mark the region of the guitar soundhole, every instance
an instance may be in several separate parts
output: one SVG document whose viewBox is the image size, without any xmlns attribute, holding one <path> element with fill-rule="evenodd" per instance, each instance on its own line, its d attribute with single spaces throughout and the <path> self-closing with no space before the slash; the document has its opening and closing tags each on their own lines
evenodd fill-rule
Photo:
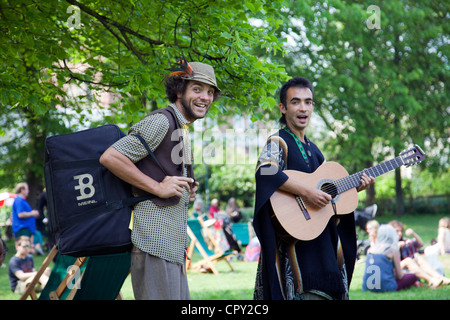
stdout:
<svg viewBox="0 0 450 320">
<path fill-rule="evenodd" d="M 324 192 L 325 192 L 332 196 L 332 198 L 335 198 L 338 194 L 337 188 L 335 184 L 326 182 L 322 185 L 320 189 Z"/>
</svg>

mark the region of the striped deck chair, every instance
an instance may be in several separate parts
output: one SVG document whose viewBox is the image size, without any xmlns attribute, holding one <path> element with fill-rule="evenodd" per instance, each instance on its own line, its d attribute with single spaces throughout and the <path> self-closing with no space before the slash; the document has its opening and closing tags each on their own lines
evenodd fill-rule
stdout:
<svg viewBox="0 0 450 320">
<path fill-rule="evenodd" d="M 47 284 L 39 296 L 39 300 L 108 300 L 121 299 L 120 291 L 125 280 L 129 274 L 131 262 L 131 257 L 129 252 L 114 254 L 77 258 L 65 255 L 59 255 L 54 247 L 47 258 L 54 257 L 54 265 Z M 33 288 L 27 288 L 27 291 L 22 295 L 21 300 L 25 300 L 29 296 L 36 301 L 37 296 Z M 39 271 L 32 283 L 38 282 Z M 45 268 L 45 262 L 40 270 Z M 74 272 L 76 270 L 80 271 L 78 273 Z"/>
<path fill-rule="evenodd" d="M 208 229 L 204 225 L 203 221 L 200 217 L 199 219 L 188 219 L 188 225 L 187 229 L 188 235 L 191 241 L 188 250 L 188 256 L 191 257 L 194 249 L 202 256 L 201 260 L 191 265 L 188 263 L 188 268 L 192 268 L 194 270 L 199 270 L 203 267 L 210 268 L 214 274 L 218 275 L 219 273 L 214 264 L 223 260 L 228 264 L 232 271 L 234 270 L 231 264 L 227 259 L 237 254 L 237 251 L 233 251 L 229 250 L 224 252 L 222 248 L 218 245 Z M 209 240 L 214 248 L 211 250 L 205 240 L 203 233 Z"/>
<path fill-rule="evenodd" d="M 88 259 L 86 268 L 82 274 L 80 289 L 76 290 L 76 294 L 74 296 L 74 300 L 109 300 L 122 299 L 120 292 L 122 286 L 130 271 L 131 263 L 131 255 L 129 251 L 124 253 L 93 256 Z"/>
<path fill-rule="evenodd" d="M 233 233 L 236 237 L 236 238 L 240 243 L 240 245 L 244 247 L 248 245 L 250 243 L 251 235 L 250 231 L 251 227 L 251 226 L 250 222 L 242 222 L 240 223 L 233 223 L 232 225 L 232 229 Z"/>
</svg>

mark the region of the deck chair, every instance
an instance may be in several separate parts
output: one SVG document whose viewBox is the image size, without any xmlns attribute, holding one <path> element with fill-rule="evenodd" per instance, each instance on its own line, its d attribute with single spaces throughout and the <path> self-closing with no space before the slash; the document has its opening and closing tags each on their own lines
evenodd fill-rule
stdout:
<svg viewBox="0 0 450 320">
<path fill-rule="evenodd" d="M 62 255 L 58 253 L 55 258 L 55 262 L 47 284 L 39 296 L 39 300 L 72 300 L 76 289 L 74 291 L 68 290 L 68 284 L 73 283 L 76 279 L 73 267 L 74 266 L 78 267 L 81 274 L 83 273 L 86 267 L 87 258 L 78 258 L 66 255 Z"/>
<path fill-rule="evenodd" d="M 47 260 L 55 258 L 55 264 L 53 268 L 47 284 L 39 296 L 39 300 L 108 300 L 121 299 L 120 290 L 130 270 L 131 260 L 129 252 L 114 254 L 77 258 L 65 255 L 61 255 L 57 253 L 57 249 L 54 247 L 30 285 L 20 299 L 25 300 L 29 295 L 35 301 L 37 298 L 34 288 L 43 272 L 48 265 L 45 265 Z M 75 269 L 70 266 L 76 266 L 80 272 L 76 278 Z M 69 288 L 69 284 L 72 284 L 72 289 Z"/>
<path fill-rule="evenodd" d="M 240 245 L 246 247 L 249 243 L 251 238 L 250 237 L 250 223 L 244 222 L 240 222 L 242 223 L 233 223 L 232 228 L 233 233 L 236 237 L 236 238 L 240 243 Z"/>
<path fill-rule="evenodd" d="M 193 264 L 188 263 L 188 269 L 198 270 L 205 266 L 211 269 L 214 274 L 218 276 L 219 272 L 214 265 L 218 262 L 223 260 L 228 264 L 232 271 L 234 270 L 231 264 L 227 259 L 237 254 L 237 251 L 229 251 L 224 252 L 222 248 L 218 245 L 208 229 L 204 225 L 203 219 L 199 219 L 188 219 L 187 233 L 191 241 L 187 252 L 188 256 L 192 256 L 194 249 L 202 256 L 201 260 Z M 208 239 L 215 250 L 211 250 L 208 246 L 203 235 L 202 230 Z"/>
<path fill-rule="evenodd" d="M 93 256 L 89 257 L 86 268 L 81 277 L 80 289 L 76 290 L 76 294 L 74 296 L 74 300 L 107 300 L 122 299 L 120 292 L 122 286 L 130 271 L 131 263 L 131 256 L 130 252 L 125 252 L 123 253 Z"/>
</svg>

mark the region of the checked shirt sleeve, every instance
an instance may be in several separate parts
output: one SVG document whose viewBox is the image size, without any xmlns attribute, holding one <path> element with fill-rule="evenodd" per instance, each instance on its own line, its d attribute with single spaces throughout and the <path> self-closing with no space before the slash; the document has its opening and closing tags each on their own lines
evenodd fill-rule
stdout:
<svg viewBox="0 0 450 320">
<path fill-rule="evenodd" d="M 128 135 L 119 140 L 111 146 L 129 158 L 132 162 L 136 163 L 146 157 L 148 153 L 137 137 L 133 136 L 133 134 L 138 134 L 145 140 L 152 151 L 156 149 L 162 141 L 167 133 L 169 128 L 169 121 L 165 115 L 157 113 L 142 119 L 131 128 Z"/>
</svg>

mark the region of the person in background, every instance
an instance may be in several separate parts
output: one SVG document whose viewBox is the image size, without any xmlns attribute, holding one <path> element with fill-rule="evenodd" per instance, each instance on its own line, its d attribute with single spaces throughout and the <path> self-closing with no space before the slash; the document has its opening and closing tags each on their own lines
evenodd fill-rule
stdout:
<svg viewBox="0 0 450 320">
<path fill-rule="evenodd" d="M 369 242 L 370 240 L 369 247 L 371 247 L 375 244 L 377 237 L 377 233 L 380 225 L 379 224 L 376 220 L 372 220 L 366 223 L 366 230 L 369 236 Z"/>
<path fill-rule="evenodd" d="M 397 220 L 393 220 L 388 223 L 393 226 L 396 231 L 398 235 L 398 242 L 400 250 L 400 256 L 402 260 L 408 257 L 414 258 L 415 254 L 420 250 L 424 243 L 420 236 L 416 233 L 415 233 L 413 229 L 409 228 L 405 231 L 403 224 Z M 405 235 L 413 238 L 407 238 L 403 236 Z"/>
<path fill-rule="evenodd" d="M 393 226 L 398 236 L 398 240 L 400 252 L 401 265 L 402 269 L 408 269 L 411 273 L 415 273 L 417 277 L 423 279 L 428 282 L 431 288 L 438 288 L 443 285 L 450 285 L 450 278 L 444 277 L 429 264 L 424 257 L 419 254 L 419 250 L 423 244 L 423 242 L 419 235 L 410 228 L 405 230 L 403 225 L 400 221 L 394 220 L 388 223 Z M 405 234 L 405 235 L 414 238 L 406 238 L 402 235 Z"/>
<path fill-rule="evenodd" d="M 17 238 L 23 235 L 31 237 L 35 233 L 36 227 L 36 219 L 39 215 L 39 212 L 37 210 L 33 210 L 29 204 L 26 199 L 29 194 L 29 187 L 27 183 L 23 182 L 17 185 L 15 189 L 17 196 L 14 201 L 12 208 L 12 227 L 14 235 Z"/>
<path fill-rule="evenodd" d="M 23 182 L 17 185 L 15 191 L 17 195 L 14 201 L 12 208 L 12 229 L 15 239 L 23 235 L 27 236 L 31 238 L 32 248 L 32 253 L 44 254 L 41 243 L 42 237 L 36 237 L 37 242 L 35 244 L 36 224 L 36 218 L 39 217 L 39 210 L 33 210 L 29 203 L 28 203 L 26 199 L 29 194 L 29 187 L 27 183 Z"/>
<path fill-rule="evenodd" d="M 194 218 L 202 217 L 204 213 L 204 204 L 203 200 L 199 194 L 197 194 L 193 205 L 193 214 Z"/>
<path fill-rule="evenodd" d="M 9 264 L 9 274 L 11 290 L 17 294 L 22 294 L 25 290 L 27 286 L 33 279 L 37 273 L 34 267 L 33 257 L 30 253 L 31 245 L 31 239 L 27 236 L 21 236 L 16 239 L 15 245 L 17 253 L 10 259 Z M 40 278 L 39 283 L 41 287 L 40 290 L 44 288 L 48 281 L 48 277 L 51 271 L 50 268 L 47 268 Z"/>
<path fill-rule="evenodd" d="M 398 245 L 398 238 L 395 229 L 390 225 L 381 225 L 378 229 L 375 243 L 369 249 L 366 258 L 366 262 L 362 286 L 362 291 L 384 292 L 389 291 L 399 291 L 413 286 L 417 280 L 416 274 L 410 273 L 404 273 L 400 264 L 400 257 Z"/>
<path fill-rule="evenodd" d="M 229 199 L 229 200 L 226 207 L 226 212 L 231 220 L 232 224 L 233 223 L 239 222 L 242 218 L 242 215 L 239 207 L 238 206 L 234 197 L 233 197 Z"/>
<path fill-rule="evenodd" d="M 211 202 L 211 204 L 209 208 L 209 218 L 211 219 L 216 218 L 216 214 L 220 211 L 219 203 L 218 199 L 214 198 Z"/>
<path fill-rule="evenodd" d="M 438 233 L 436 241 L 433 245 L 426 248 L 424 253 L 427 254 L 427 248 L 430 255 L 434 253 L 441 255 L 450 254 L 450 217 L 444 217 L 439 220 L 438 225 Z"/>
<path fill-rule="evenodd" d="M 444 267 L 437 257 L 440 255 L 444 255 L 450 253 L 450 218 L 444 217 L 439 220 L 438 227 L 438 234 L 437 238 L 433 244 L 425 248 L 424 253 L 425 253 L 426 261 L 438 272 L 442 275 L 445 275 Z"/>
<path fill-rule="evenodd" d="M 379 227 L 379 223 L 375 220 L 369 220 L 365 225 L 365 229 L 368 234 L 368 239 L 360 240 L 358 240 L 358 254 L 357 259 L 361 258 L 360 257 L 359 254 L 360 254 L 359 250 L 362 250 L 363 255 L 366 255 L 369 248 L 375 244 L 376 239 L 377 235 L 377 231 Z"/>
</svg>

